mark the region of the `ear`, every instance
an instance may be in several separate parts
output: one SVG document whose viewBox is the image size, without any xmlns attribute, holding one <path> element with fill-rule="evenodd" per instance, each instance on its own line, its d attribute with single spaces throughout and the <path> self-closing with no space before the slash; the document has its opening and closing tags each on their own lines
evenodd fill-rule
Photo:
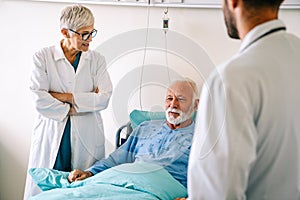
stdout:
<svg viewBox="0 0 300 200">
<path fill-rule="evenodd" d="M 225 4 L 226 2 L 230 10 L 234 9 L 239 5 L 240 1 L 241 0 L 225 0 Z"/>
<path fill-rule="evenodd" d="M 62 35 L 67 38 L 71 37 L 70 36 L 69 31 L 67 29 L 63 28 L 61 30 Z"/>
<path fill-rule="evenodd" d="M 196 99 L 194 103 L 194 111 L 197 111 L 199 103 L 199 99 Z"/>
</svg>

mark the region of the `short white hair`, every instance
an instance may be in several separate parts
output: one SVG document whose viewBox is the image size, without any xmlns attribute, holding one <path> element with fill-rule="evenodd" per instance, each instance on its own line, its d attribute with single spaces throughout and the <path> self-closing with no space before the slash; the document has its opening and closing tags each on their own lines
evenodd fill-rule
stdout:
<svg viewBox="0 0 300 200">
<path fill-rule="evenodd" d="M 93 25 L 94 23 L 94 17 L 91 11 L 91 10 L 84 6 L 77 4 L 76 5 L 68 6 L 64 8 L 61 12 L 60 21 L 60 28 L 70 29 L 77 30 L 80 28 Z"/>
<path fill-rule="evenodd" d="M 178 82 L 186 83 L 192 88 L 193 92 L 193 101 L 196 101 L 194 100 L 199 99 L 199 90 L 197 84 L 191 79 L 187 77 L 182 78 L 184 79 L 180 79 L 175 81 L 170 85 L 172 85 Z"/>
</svg>

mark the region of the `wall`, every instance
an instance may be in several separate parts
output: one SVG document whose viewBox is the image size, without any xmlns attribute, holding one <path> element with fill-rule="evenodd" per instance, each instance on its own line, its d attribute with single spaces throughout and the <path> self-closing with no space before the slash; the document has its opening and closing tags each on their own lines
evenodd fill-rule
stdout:
<svg viewBox="0 0 300 200">
<path fill-rule="evenodd" d="M 60 40 L 58 16 L 61 9 L 66 3 L 53 3 L 22 1 L 0 1 L 0 37 L 1 41 L 0 56 L 0 89 L 1 94 L 0 113 L 0 175 L 1 179 L 0 194 L 0 200 L 15 200 L 22 199 L 26 174 L 29 151 L 35 113 L 28 87 L 30 72 L 30 64 L 33 53 L 41 47 L 54 44 Z M 170 29 L 184 35 L 203 47 L 213 62 L 218 65 L 236 52 L 239 47 L 240 42 L 231 40 L 227 37 L 221 11 L 220 9 L 201 9 L 169 8 Z M 147 21 L 147 7 L 130 7 L 89 5 L 95 14 L 96 20 L 96 26 L 99 30 L 98 36 L 93 41 L 91 48 L 96 48 L 109 39 L 125 32 L 146 27 Z M 126 122 L 127 118 L 117 122 L 111 112 L 111 104 L 109 109 L 103 112 L 107 142 L 107 153 L 114 149 L 114 134 L 119 125 Z M 299 24 L 300 10 L 282 10 L 280 16 L 286 23 L 289 31 L 300 36 L 300 29 Z M 160 28 L 164 8 L 150 8 L 149 28 Z M 113 76 L 114 87 L 119 82 L 118 70 L 115 70 Z M 124 102 L 124 106 L 128 106 L 131 102 Z M 136 59 L 130 56 L 126 59 Z"/>
</svg>

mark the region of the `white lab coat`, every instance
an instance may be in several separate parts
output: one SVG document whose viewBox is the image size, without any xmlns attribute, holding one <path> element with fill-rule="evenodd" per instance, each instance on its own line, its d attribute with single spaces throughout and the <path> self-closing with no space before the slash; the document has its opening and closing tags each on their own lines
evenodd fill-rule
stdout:
<svg viewBox="0 0 300 200">
<path fill-rule="evenodd" d="M 272 29 L 286 26 L 279 20 L 273 20 L 256 27 L 247 34 L 243 41 L 239 53 L 223 65 L 217 68 L 204 85 L 202 91 L 197 116 L 195 132 L 189 160 L 188 175 L 188 190 L 189 200 L 239 200 L 243 199 L 252 200 L 262 199 L 267 200 L 281 200 L 285 199 L 300 200 L 300 117 L 300 39 L 283 30 L 272 33 L 252 43 L 257 38 Z"/>
<path fill-rule="evenodd" d="M 64 55 L 60 45 L 40 49 L 34 56 L 33 61 L 34 66 L 32 74 L 30 89 L 32 91 L 35 106 L 38 112 L 38 118 L 35 124 L 32 139 L 28 168 L 36 167 L 53 168 L 56 158 L 61 140 L 67 120 L 70 106 L 66 103 L 61 102 L 50 95 L 49 91 L 65 93 L 72 93 L 74 97 L 75 108 L 79 115 L 70 117 L 71 123 L 71 163 L 72 169 L 85 169 L 89 167 L 96 161 L 105 156 L 103 121 L 99 112 L 107 107 L 112 93 L 112 84 L 109 75 L 106 70 L 106 65 L 105 58 L 99 53 L 95 51 L 82 52 L 76 74 L 72 65 L 68 62 Z M 27 177 L 24 199 L 36 194 L 40 191 L 32 181 L 29 174 Z M 98 86 L 99 94 L 94 92 Z"/>
</svg>

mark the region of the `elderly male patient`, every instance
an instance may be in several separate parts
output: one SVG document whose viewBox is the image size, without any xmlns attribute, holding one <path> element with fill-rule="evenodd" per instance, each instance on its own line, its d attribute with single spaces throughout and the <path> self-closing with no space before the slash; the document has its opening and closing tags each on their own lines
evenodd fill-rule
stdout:
<svg viewBox="0 0 300 200">
<path fill-rule="evenodd" d="M 190 80 L 180 80 L 172 83 L 167 90 L 165 103 L 166 120 L 155 120 L 144 122 L 140 125 L 136 127 L 126 142 L 119 148 L 110 154 L 108 158 L 97 161 L 91 167 L 84 171 L 76 169 L 70 173 L 68 180 L 71 182 L 82 180 L 115 166 L 126 163 L 132 163 L 136 161 L 143 161 L 157 164 L 164 167 L 173 177 L 186 187 L 187 181 L 187 166 L 194 129 L 193 115 L 197 108 L 199 100 L 198 97 L 198 90 L 195 83 Z"/>
</svg>

